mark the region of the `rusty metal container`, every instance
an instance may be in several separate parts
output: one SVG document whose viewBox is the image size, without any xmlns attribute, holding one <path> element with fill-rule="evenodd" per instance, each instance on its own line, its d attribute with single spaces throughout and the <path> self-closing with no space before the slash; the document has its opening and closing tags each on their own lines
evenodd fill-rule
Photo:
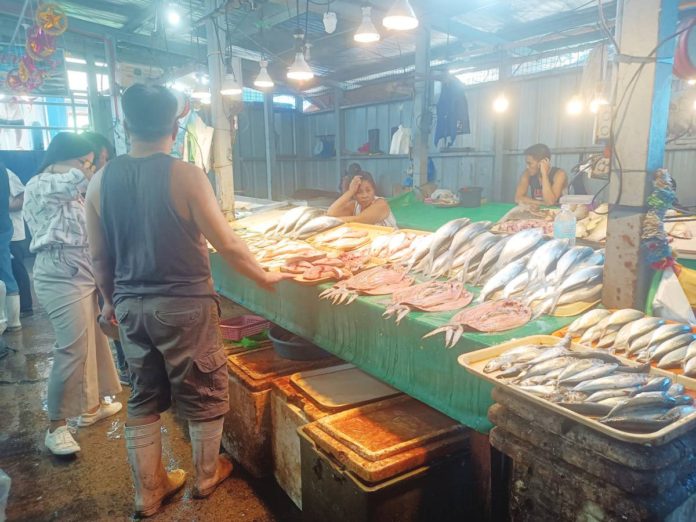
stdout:
<svg viewBox="0 0 696 522">
<path fill-rule="evenodd" d="M 303 372 L 274 381 L 271 393 L 272 442 L 274 475 L 278 483 L 298 507 L 302 510 L 302 499 L 300 441 L 297 431 L 299 427 L 329 415 L 400 394 L 397 390 L 377 380 L 349 363 L 322 369 Z"/>
<path fill-rule="evenodd" d="M 272 472 L 270 394 L 271 386 L 275 380 L 298 372 L 340 364 L 340 360 L 333 357 L 326 359 L 311 361 L 296 361 L 280 358 L 270 346 L 247 352 L 229 356 L 228 361 L 230 412 L 225 415 L 222 444 L 226 451 L 255 477 L 267 476 Z"/>
<path fill-rule="evenodd" d="M 351 522 L 374 521 L 392 521 L 396 522 L 480 520 L 479 513 L 474 512 L 473 489 L 468 461 L 469 431 L 462 425 L 410 397 L 400 396 L 325 417 L 298 429 L 301 439 L 303 520 L 310 521 Z"/>
</svg>

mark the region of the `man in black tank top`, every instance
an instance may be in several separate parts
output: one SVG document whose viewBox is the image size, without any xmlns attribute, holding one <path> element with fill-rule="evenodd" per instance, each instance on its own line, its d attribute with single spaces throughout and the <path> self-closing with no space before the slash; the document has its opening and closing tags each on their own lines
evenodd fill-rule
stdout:
<svg viewBox="0 0 696 522">
<path fill-rule="evenodd" d="M 546 205 L 556 205 L 567 187 L 568 181 L 567 174 L 560 168 L 551 166 L 550 160 L 551 152 L 548 146 L 541 144 L 535 144 L 524 151 L 526 168 L 517 186 L 515 198 L 515 203 L 535 206 Z"/>
<path fill-rule="evenodd" d="M 122 99 L 126 130 L 131 138 L 131 152 L 113 160 L 91 180 L 87 195 L 88 232 L 96 279 L 104 298 L 103 317 L 117 325 L 132 380 L 132 392 L 129 399 L 126 441 L 135 487 L 135 507 L 137 516 L 149 516 L 157 512 L 165 499 L 174 494 L 184 485 L 187 476 L 183 470 L 165 471 L 161 458 L 160 413 L 168 409 L 173 396 L 180 417 L 188 420 L 195 468 L 194 497 L 207 497 L 232 471 L 232 463 L 219 455 L 224 414 L 229 410 L 226 359 L 218 330 L 219 310 L 211 278 L 206 238 L 234 269 L 268 290 L 285 275 L 264 272 L 241 239 L 233 233 L 219 208 L 210 184 L 203 170 L 169 156 L 178 128 L 176 98 L 165 88 L 136 84 L 125 92 Z"/>
</svg>

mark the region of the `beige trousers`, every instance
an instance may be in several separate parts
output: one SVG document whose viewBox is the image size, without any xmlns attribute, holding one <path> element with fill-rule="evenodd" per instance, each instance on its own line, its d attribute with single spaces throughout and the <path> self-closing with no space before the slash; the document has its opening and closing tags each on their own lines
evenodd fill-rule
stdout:
<svg viewBox="0 0 696 522">
<path fill-rule="evenodd" d="M 99 405 L 100 398 L 120 392 L 121 387 L 107 339 L 98 326 L 97 317 L 99 313 L 98 296 L 87 248 L 66 248 L 41 250 L 37 253 L 34 269 L 34 286 L 38 300 L 49 316 L 56 339 L 53 351 L 54 360 L 48 383 L 47 401 L 49 420 L 59 420 L 77 416 Z"/>
</svg>

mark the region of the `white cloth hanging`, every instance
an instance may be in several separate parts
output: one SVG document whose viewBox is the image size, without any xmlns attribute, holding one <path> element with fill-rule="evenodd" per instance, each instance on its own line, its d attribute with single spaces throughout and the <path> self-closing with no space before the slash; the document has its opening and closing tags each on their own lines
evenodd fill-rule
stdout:
<svg viewBox="0 0 696 522">
<path fill-rule="evenodd" d="M 390 154 L 395 155 L 401 155 L 408 154 L 411 140 L 411 128 L 404 128 L 401 124 L 392 137 L 390 148 Z"/>
</svg>

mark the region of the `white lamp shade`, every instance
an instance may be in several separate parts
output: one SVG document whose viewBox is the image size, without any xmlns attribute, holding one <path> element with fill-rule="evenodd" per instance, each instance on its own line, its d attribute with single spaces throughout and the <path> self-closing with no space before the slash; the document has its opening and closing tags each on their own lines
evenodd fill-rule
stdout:
<svg viewBox="0 0 696 522">
<path fill-rule="evenodd" d="M 260 61 L 260 71 L 254 82 L 254 86 L 261 88 L 271 88 L 274 86 L 274 82 L 267 70 L 267 61 Z"/>
<path fill-rule="evenodd" d="M 226 74 L 223 81 L 220 91 L 220 94 L 224 96 L 229 96 L 238 95 L 242 93 L 242 88 L 236 80 L 233 74 Z"/>
<path fill-rule="evenodd" d="M 289 69 L 287 75 L 288 78 L 293 80 L 304 81 L 310 80 L 314 77 L 314 73 L 307 63 L 302 52 L 299 50 L 296 54 L 295 61 Z"/>
<path fill-rule="evenodd" d="M 362 7 L 362 21 L 355 34 L 354 35 L 354 41 L 362 43 L 371 43 L 379 41 L 381 37 L 371 19 L 371 7 L 367 6 Z"/>
<path fill-rule="evenodd" d="M 210 92 L 209 88 L 200 81 L 197 81 L 191 93 L 191 98 L 201 100 L 207 97 L 210 97 Z"/>
<path fill-rule="evenodd" d="M 420 24 L 408 0 L 396 0 L 383 19 L 383 25 L 388 29 L 400 31 L 405 31 L 415 29 Z"/>
</svg>

